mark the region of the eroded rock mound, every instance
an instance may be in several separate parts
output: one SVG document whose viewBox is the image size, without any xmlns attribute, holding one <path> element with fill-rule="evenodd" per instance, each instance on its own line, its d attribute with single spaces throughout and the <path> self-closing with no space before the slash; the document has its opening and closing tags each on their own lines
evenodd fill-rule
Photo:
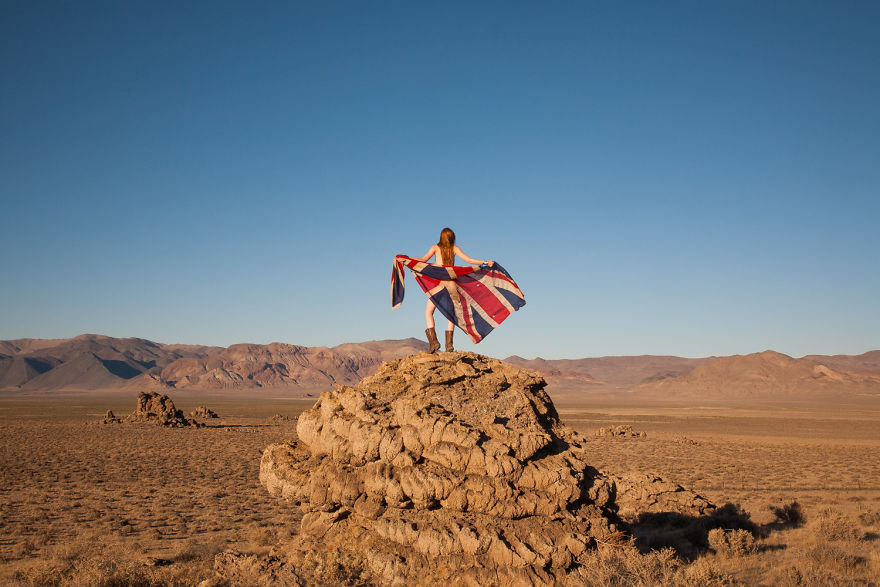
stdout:
<svg viewBox="0 0 880 587">
<path fill-rule="evenodd" d="M 300 416 L 297 426 L 299 441 L 269 446 L 261 459 L 260 481 L 272 493 L 300 505 L 304 513 L 297 537 L 275 548 L 273 557 L 258 563 L 267 569 L 265 577 L 295 576 L 306 583 L 336 582 L 340 578 L 326 575 L 330 561 L 346 560 L 348 577 L 374 584 L 423 584 L 437 580 L 478 584 L 517 583 L 547 584 L 578 576 L 584 553 L 616 531 L 615 482 L 589 465 L 589 446 L 574 432 L 562 425 L 539 375 L 469 352 L 416 355 L 390 362 L 355 387 L 341 386 L 322 395 L 314 407 Z M 235 557 L 226 557 L 221 574 L 232 578 Z"/>
<path fill-rule="evenodd" d="M 415 355 L 387 363 L 355 387 L 341 386 L 323 394 L 313 408 L 299 416 L 296 441 L 268 446 L 261 459 L 260 480 L 270 493 L 299 505 L 303 512 L 298 534 L 288 542 L 276 546 L 268 558 L 227 552 L 214 559 L 218 579 L 244 584 L 370 584 L 391 585 L 443 583 L 481 585 L 585 583 L 590 573 L 583 565 L 596 542 L 619 539 L 618 492 L 634 491 L 631 501 L 669 493 L 665 480 L 652 477 L 643 483 L 617 480 L 590 467 L 590 451 L 597 447 L 561 424 L 540 375 L 477 354 L 458 352 Z M 693 494 L 682 490 L 681 501 L 692 500 Z M 699 506 L 688 513 L 699 515 Z"/>
<path fill-rule="evenodd" d="M 637 431 L 633 429 L 631 425 L 618 425 L 616 426 L 604 427 L 599 429 L 596 434 L 597 436 L 604 437 L 635 438 L 646 438 L 647 434 L 643 431 Z"/>
<path fill-rule="evenodd" d="M 694 516 L 711 514 L 716 507 L 703 497 L 653 473 L 630 473 L 624 475 L 610 476 L 614 481 L 617 490 L 615 500 L 619 517 L 627 521 L 635 521 L 640 513 L 673 513 Z"/>
<path fill-rule="evenodd" d="M 198 422 L 185 417 L 182 411 L 176 408 L 172 400 L 166 395 L 153 392 L 140 392 L 137 397 L 137 409 L 125 418 L 125 422 L 144 422 L 153 423 L 165 426 L 176 427 L 193 426 L 198 427 L 203 425 Z"/>
<path fill-rule="evenodd" d="M 192 418 L 197 418 L 214 419 L 219 418 L 218 414 L 217 414 L 206 406 L 198 406 L 196 409 L 191 411 L 190 416 Z"/>
<path fill-rule="evenodd" d="M 103 418 L 102 423 L 105 424 L 121 423 L 121 419 L 115 416 L 112 410 L 108 410 Z"/>
</svg>

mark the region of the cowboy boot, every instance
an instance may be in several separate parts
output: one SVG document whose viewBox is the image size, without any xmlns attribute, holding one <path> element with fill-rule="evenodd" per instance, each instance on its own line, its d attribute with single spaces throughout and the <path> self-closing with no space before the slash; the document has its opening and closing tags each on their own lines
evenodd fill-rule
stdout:
<svg viewBox="0 0 880 587">
<path fill-rule="evenodd" d="M 429 346 L 428 352 L 432 354 L 436 352 L 441 346 L 436 336 L 435 329 L 433 328 L 427 328 L 425 332 L 428 340 Z"/>
<path fill-rule="evenodd" d="M 446 349 L 445 347 L 446 352 L 452 352 L 455 350 L 453 346 L 453 337 L 454 331 L 450 330 L 446 332 Z"/>
</svg>

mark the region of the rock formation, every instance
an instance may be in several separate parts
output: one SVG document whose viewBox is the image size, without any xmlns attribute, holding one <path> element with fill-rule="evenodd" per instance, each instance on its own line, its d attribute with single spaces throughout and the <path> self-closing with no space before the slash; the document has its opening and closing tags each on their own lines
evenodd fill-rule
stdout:
<svg viewBox="0 0 880 587">
<path fill-rule="evenodd" d="M 194 426 L 199 427 L 204 425 L 193 419 L 186 418 L 181 410 L 177 409 L 172 401 L 167 395 L 163 395 L 153 392 L 140 392 L 137 397 L 137 408 L 133 413 L 125 417 L 123 421 L 132 423 L 139 422 L 153 423 L 165 426 L 174 427 Z"/>
<path fill-rule="evenodd" d="M 116 416 L 112 410 L 108 410 L 105 415 L 102 421 L 103 424 L 121 423 L 121 420 Z"/>
<path fill-rule="evenodd" d="M 615 426 L 605 427 L 599 429 L 596 434 L 596 436 L 605 437 L 639 438 L 646 438 L 647 434 L 643 431 L 635 431 L 631 425 L 619 425 Z"/>
<path fill-rule="evenodd" d="M 677 484 L 650 473 L 631 473 L 612 477 L 616 488 L 615 503 L 619 517 L 628 522 L 636 521 L 639 514 L 652 513 L 673 513 L 692 516 L 709 514 L 716 508 L 709 501 L 695 493 L 685 489 Z"/>
<path fill-rule="evenodd" d="M 358 583 L 391 585 L 424 584 L 439 581 L 456 584 L 551 584 L 562 581 L 584 582 L 588 572 L 581 565 L 587 552 L 599 541 L 616 540 L 618 528 L 615 480 L 589 466 L 591 445 L 561 423 L 540 375 L 471 352 L 414 355 L 388 363 L 355 387 L 339 386 L 323 394 L 313 408 L 300 416 L 297 426 L 298 440 L 268 447 L 261 458 L 260 479 L 269 492 L 300 506 L 303 515 L 298 534 L 288 543 L 277 545 L 269 557 L 260 558 L 227 552 L 214 559 L 218 576 L 237 583 L 286 584 Z"/>
<path fill-rule="evenodd" d="M 215 419 L 220 417 L 213 411 L 206 406 L 199 406 L 195 410 L 190 411 L 190 417 L 195 418 Z"/>
</svg>

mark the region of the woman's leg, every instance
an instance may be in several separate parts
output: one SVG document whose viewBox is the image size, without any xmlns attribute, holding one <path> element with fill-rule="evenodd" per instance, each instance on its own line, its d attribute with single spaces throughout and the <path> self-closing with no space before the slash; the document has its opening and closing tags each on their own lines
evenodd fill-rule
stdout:
<svg viewBox="0 0 880 587">
<path fill-rule="evenodd" d="M 433 314 L 435 307 L 433 303 L 428 299 L 425 312 L 425 316 L 427 328 L 425 333 L 429 344 L 428 352 L 434 354 L 441 346 L 437 339 L 434 324 Z"/>
<path fill-rule="evenodd" d="M 435 326 L 433 315 L 436 308 L 434 304 L 429 299 L 426 305 L 425 314 L 426 324 L 427 328 L 434 328 Z M 447 324 L 446 331 L 449 332 L 454 330 L 455 324 L 451 321 L 447 319 Z"/>
<path fill-rule="evenodd" d="M 433 316 L 435 308 L 435 305 L 428 299 L 425 311 L 425 316 L 426 324 L 427 328 L 432 329 L 435 327 L 435 324 Z"/>
</svg>

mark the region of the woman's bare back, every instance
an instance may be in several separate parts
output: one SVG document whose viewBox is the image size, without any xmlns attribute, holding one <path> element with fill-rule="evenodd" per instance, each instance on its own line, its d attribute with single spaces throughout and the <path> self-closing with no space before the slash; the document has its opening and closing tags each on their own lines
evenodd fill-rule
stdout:
<svg viewBox="0 0 880 587">
<path fill-rule="evenodd" d="M 434 244 L 425 256 L 420 259 L 423 261 L 430 262 L 437 265 L 445 265 L 442 261 L 442 256 L 439 244 Z M 461 259 L 466 263 L 473 265 L 480 265 L 486 263 L 493 264 L 493 261 L 484 261 L 474 259 L 468 256 L 456 245 L 453 248 L 454 255 L 453 262 L 449 264 L 454 266 L 455 256 Z M 433 261 L 429 260 L 433 257 Z"/>
</svg>

